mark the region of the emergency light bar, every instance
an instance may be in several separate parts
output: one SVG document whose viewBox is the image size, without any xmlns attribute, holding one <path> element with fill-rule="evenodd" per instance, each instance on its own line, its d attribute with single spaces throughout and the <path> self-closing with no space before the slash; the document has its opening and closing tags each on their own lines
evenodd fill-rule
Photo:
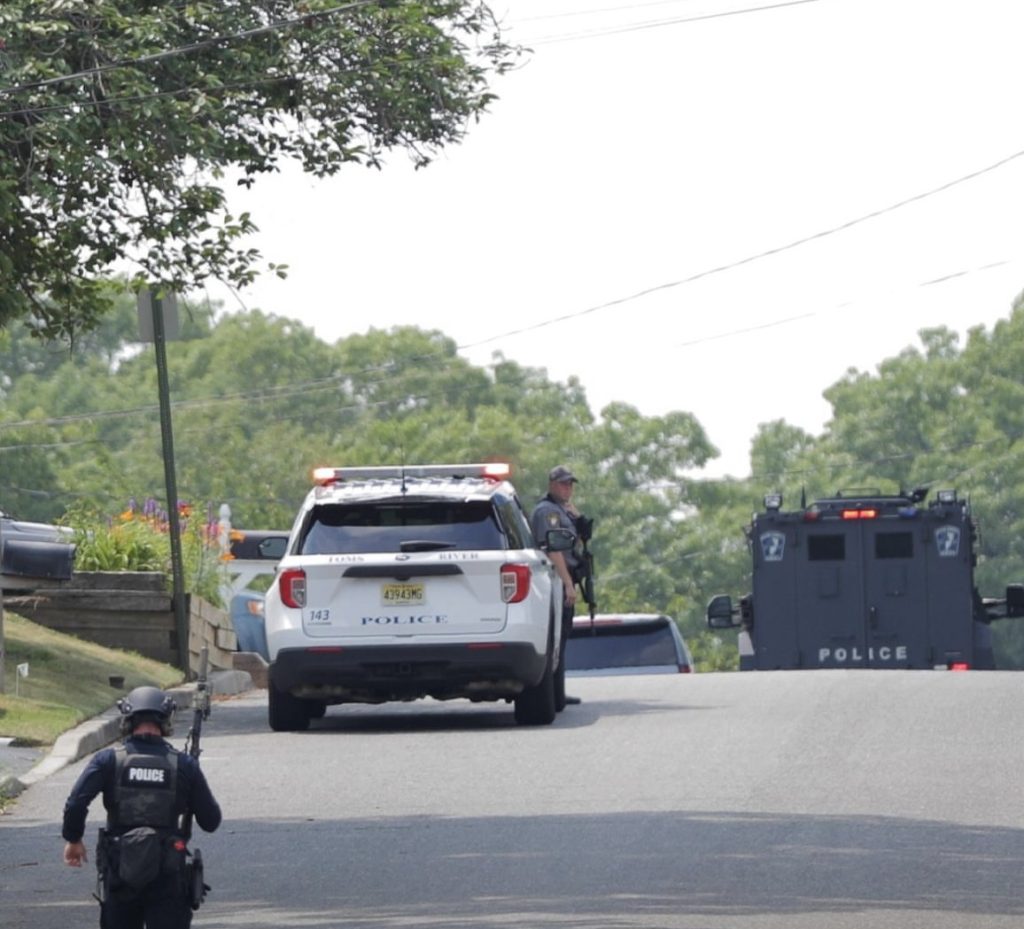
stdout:
<svg viewBox="0 0 1024 929">
<path fill-rule="evenodd" d="M 866 508 L 864 509 L 846 509 L 842 511 L 841 516 L 842 520 L 875 519 L 878 515 L 878 511 L 873 508 Z"/>
<path fill-rule="evenodd" d="M 489 463 L 425 465 L 417 466 L 335 467 L 319 467 L 313 470 L 313 482 L 319 486 L 343 481 L 360 480 L 394 480 L 404 478 L 480 478 L 498 481 L 508 478 L 511 473 L 511 465 L 503 462 L 491 462 Z"/>
</svg>

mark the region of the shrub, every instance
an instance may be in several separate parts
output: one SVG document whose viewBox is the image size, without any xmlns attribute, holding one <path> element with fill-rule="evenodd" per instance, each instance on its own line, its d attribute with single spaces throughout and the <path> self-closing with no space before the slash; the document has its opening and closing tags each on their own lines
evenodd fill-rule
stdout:
<svg viewBox="0 0 1024 929">
<path fill-rule="evenodd" d="M 141 510 L 133 499 L 125 511 L 114 517 L 105 516 L 83 504 L 70 508 L 64 521 L 76 530 L 75 569 L 82 571 L 153 571 L 166 573 L 170 585 L 173 581 L 169 521 L 166 511 L 160 510 L 155 500 L 149 497 Z M 222 606 L 220 588 L 224 569 L 217 544 L 216 527 L 193 518 L 193 509 L 187 504 L 179 504 L 180 539 L 183 575 L 186 592 L 193 593 L 218 606 Z"/>
</svg>

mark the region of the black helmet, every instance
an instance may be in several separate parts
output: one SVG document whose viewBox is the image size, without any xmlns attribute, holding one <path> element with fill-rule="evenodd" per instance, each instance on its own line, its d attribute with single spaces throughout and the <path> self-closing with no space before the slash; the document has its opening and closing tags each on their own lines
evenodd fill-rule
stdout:
<svg viewBox="0 0 1024 929">
<path fill-rule="evenodd" d="M 161 689 L 153 686 L 142 686 L 134 689 L 116 702 L 122 716 L 121 725 L 122 734 L 129 735 L 138 722 L 148 719 L 158 724 L 164 737 L 172 733 L 172 717 L 177 707 L 175 701 Z"/>
</svg>

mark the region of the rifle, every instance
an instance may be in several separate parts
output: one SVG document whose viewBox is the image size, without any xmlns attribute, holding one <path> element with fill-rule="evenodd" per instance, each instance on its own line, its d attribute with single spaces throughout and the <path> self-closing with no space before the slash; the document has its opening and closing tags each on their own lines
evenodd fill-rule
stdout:
<svg viewBox="0 0 1024 929">
<path fill-rule="evenodd" d="M 592 534 L 593 519 L 581 515 L 576 518 L 576 526 L 579 538 L 582 544 L 582 551 L 579 564 L 579 584 L 584 602 L 588 605 L 592 630 L 597 608 L 594 589 L 594 570 L 593 557 L 588 545 Z"/>
<path fill-rule="evenodd" d="M 208 649 L 204 646 L 200 652 L 196 691 L 193 701 L 193 722 L 185 741 L 185 751 L 198 763 L 201 752 L 200 744 L 203 720 L 210 718 L 210 692 L 207 679 L 208 663 Z M 187 875 L 187 887 L 192 909 L 198 910 L 206 894 L 212 888 L 204 882 L 204 869 L 202 856 L 199 849 L 194 849 L 188 852 Z M 187 810 L 182 819 L 181 830 L 186 843 L 191 839 L 193 819 L 193 811 Z"/>
</svg>

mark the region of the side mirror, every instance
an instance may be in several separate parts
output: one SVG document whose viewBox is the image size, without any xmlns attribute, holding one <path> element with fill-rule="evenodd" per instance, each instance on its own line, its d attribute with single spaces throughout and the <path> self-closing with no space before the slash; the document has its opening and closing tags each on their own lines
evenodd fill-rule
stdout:
<svg viewBox="0 0 1024 929">
<path fill-rule="evenodd" d="M 280 561 L 286 553 L 288 538 L 287 536 L 274 536 L 263 540 L 259 543 L 257 549 L 261 559 Z"/>
<path fill-rule="evenodd" d="M 1016 584 L 1007 585 L 1006 592 L 1006 613 L 1007 617 L 1019 617 L 1024 616 L 1024 585 Z"/>
<path fill-rule="evenodd" d="M 546 532 L 544 549 L 549 552 L 561 552 L 571 550 L 575 544 L 576 540 L 576 536 L 571 530 L 564 528 L 551 529 Z"/>
<path fill-rule="evenodd" d="M 230 551 L 233 558 L 242 561 L 279 561 L 285 555 L 289 536 L 288 532 L 271 531 L 261 530 L 257 531 L 245 530 L 237 530 L 230 543 Z"/>
<path fill-rule="evenodd" d="M 709 628 L 719 629 L 737 628 L 740 624 L 735 620 L 731 597 L 727 595 L 717 595 L 710 600 L 706 609 L 706 620 Z"/>
</svg>

